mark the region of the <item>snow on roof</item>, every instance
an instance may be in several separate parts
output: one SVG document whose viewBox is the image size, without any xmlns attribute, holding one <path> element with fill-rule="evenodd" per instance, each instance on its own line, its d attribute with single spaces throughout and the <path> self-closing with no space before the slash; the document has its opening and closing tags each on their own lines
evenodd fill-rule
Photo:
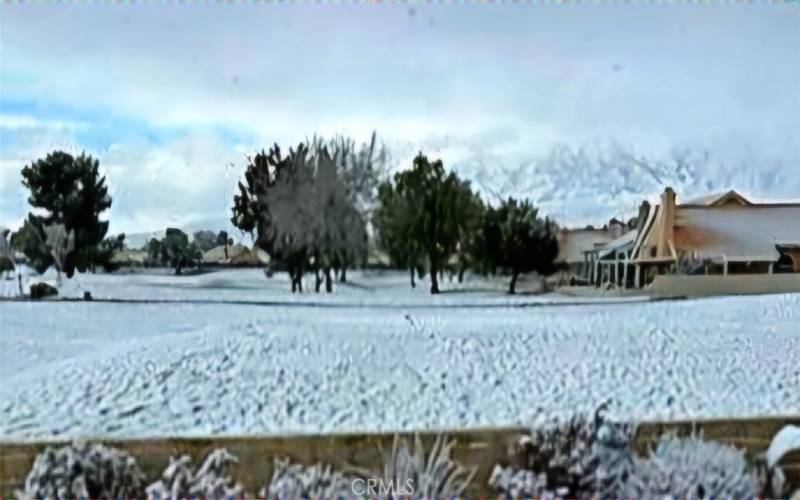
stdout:
<svg viewBox="0 0 800 500">
<path fill-rule="evenodd" d="M 612 241 L 612 237 L 607 230 L 597 229 L 581 229 L 577 230 L 567 230 L 559 232 L 558 236 L 559 248 L 559 255 L 555 262 L 580 263 L 584 262 L 584 252 L 595 249 Z"/>
<path fill-rule="evenodd" d="M 730 190 L 722 193 L 714 193 L 691 199 L 681 204 L 690 205 L 718 206 L 731 203 L 736 203 L 745 206 L 752 205 L 752 202 L 734 190 Z"/>
<path fill-rule="evenodd" d="M 111 259 L 111 262 L 120 264 L 133 263 L 137 263 L 141 264 L 145 262 L 148 256 L 147 251 L 126 248 L 122 250 L 115 252 Z"/>
<path fill-rule="evenodd" d="M 727 210 L 716 207 L 676 207 L 674 235 L 674 243 L 676 250 L 689 253 L 699 260 L 760 261 L 778 261 L 779 255 L 775 245 L 800 243 L 800 205 L 756 205 L 736 210 Z"/>
<path fill-rule="evenodd" d="M 249 264 L 256 265 L 260 262 L 258 256 L 246 246 L 239 244 L 235 244 L 227 246 L 227 260 L 225 252 L 225 245 L 220 245 L 205 252 L 202 257 L 203 262 L 222 264 L 230 263 L 235 264 Z"/>
<path fill-rule="evenodd" d="M 620 237 L 608 243 L 599 249 L 598 257 L 602 258 L 616 251 L 624 250 L 628 247 L 633 247 L 638 235 L 638 230 L 631 230 Z"/>
</svg>

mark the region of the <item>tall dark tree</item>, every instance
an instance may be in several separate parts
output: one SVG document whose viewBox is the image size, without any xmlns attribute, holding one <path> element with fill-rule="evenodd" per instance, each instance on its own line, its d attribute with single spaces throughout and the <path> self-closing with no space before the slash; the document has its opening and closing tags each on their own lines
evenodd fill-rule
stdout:
<svg viewBox="0 0 800 500">
<path fill-rule="evenodd" d="M 165 236 L 161 244 L 162 260 L 175 269 L 175 275 L 180 275 L 185 268 L 194 266 L 198 263 L 202 256 L 200 251 L 194 244 L 189 242 L 188 235 L 181 230 L 176 228 L 167 228 Z"/>
<path fill-rule="evenodd" d="M 233 240 L 229 236 L 227 232 L 222 230 L 216 235 L 216 246 L 224 246 L 224 256 L 227 261 L 228 258 L 228 248 L 233 244 Z"/>
<path fill-rule="evenodd" d="M 527 200 L 520 202 L 510 197 L 497 208 L 489 207 L 485 213 L 482 222 L 480 241 L 477 247 L 476 259 L 482 262 L 483 272 L 494 273 L 500 270 L 508 272 L 511 276 L 508 293 L 514 294 L 519 276 L 523 273 L 536 272 L 542 276 L 549 276 L 557 270 L 555 260 L 558 254 L 557 229 L 555 224 L 547 218 L 539 217 L 538 210 Z"/>
<path fill-rule="evenodd" d="M 66 256 L 63 266 L 66 274 L 70 278 L 76 269 L 82 271 L 93 270 L 95 265 L 104 263 L 105 255 L 99 247 L 108 229 L 108 222 L 100 219 L 101 214 L 111 206 L 112 200 L 108 193 L 105 177 L 99 174 L 99 161 L 83 153 L 76 157 L 64 152 L 56 151 L 22 169 L 23 185 L 30 190 L 29 203 L 32 207 L 43 210 L 45 215 L 30 215 L 29 220 L 33 230 L 56 224 L 64 224 L 66 231 L 74 234 L 74 247 Z M 38 252 L 34 251 L 31 257 L 36 258 Z"/>
<path fill-rule="evenodd" d="M 381 195 L 395 205 L 386 211 L 387 217 L 400 216 L 409 218 L 398 222 L 378 222 L 386 228 L 399 230 L 401 236 L 405 230 L 407 237 L 414 241 L 417 245 L 409 255 L 418 251 L 426 256 L 431 283 L 431 293 L 439 293 L 439 274 L 443 271 L 458 248 L 459 243 L 467 228 L 462 209 L 466 206 L 464 201 L 473 196 L 468 183 L 460 180 L 455 173 L 446 173 L 441 160 L 430 162 L 421 152 L 414 160 L 411 169 L 397 173 L 394 178 L 394 186 L 389 188 L 383 186 Z M 401 214 L 401 209 L 405 209 L 405 213 Z"/>
<path fill-rule="evenodd" d="M 223 230 L 220 230 L 216 237 L 216 246 L 229 245 L 233 245 L 233 240 L 229 236 L 227 232 Z"/>
<path fill-rule="evenodd" d="M 148 265 L 153 266 L 157 266 L 164 265 L 163 258 L 162 244 L 161 240 L 155 238 L 151 238 L 147 243 L 145 248 L 147 252 L 147 261 Z"/>
<path fill-rule="evenodd" d="M 378 204 L 373 213 L 372 223 L 376 234 L 378 247 L 387 254 L 393 266 L 409 270 L 410 284 L 412 288 L 416 286 L 415 275 L 422 277 L 424 273 L 424 262 L 426 257 L 423 246 L 415 234 L 415 218 L 414 211 L 418 208 L 411 205 L 408 199 L 399 195 L 393 183 L 385 180 L 378 188 Z"/>
<path fill-rule="evenodd" d="M 14 252 L 10 243 L 10 230 L 6 228 L 0 228 L 0 278 L 2 278 L 3 273 L 9 273 L 15 269 L 14 258 Z"/>
<path fill-rule="evenodd" d="M 459 284 L 463 282 L 464 274 L 467 269 L 477 267 L 476 256 L 476 248 L 480 240 L 481 223 L 486 207 L 480 198 L 472 193 L 469 185 L 466 181 L 462 181 L 462 186 L 459 193 L 457 212 L 461 214 L 462 220 L 460 235 L 456 251 L 456 271 Z"/>
</svg>

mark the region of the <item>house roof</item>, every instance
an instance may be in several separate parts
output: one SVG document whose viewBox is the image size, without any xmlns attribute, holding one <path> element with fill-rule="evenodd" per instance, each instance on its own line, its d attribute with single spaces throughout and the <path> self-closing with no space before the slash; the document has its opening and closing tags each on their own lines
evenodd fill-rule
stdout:
<svg viewBox="0 0 800 500">
<path fill-rule="evenodd" d="M 730 190 L 722 193 L 715 193 L 699 197 L 689 200 L 681 204 L 683 205 L 721 206 L 728 205 L 734 205 L 749 206 L 754 204 L 749 200 L 734 190 Z"/>
<path fill-rule="evenodd" d="M 611 254 L 617 251 L 627 250 L 628 248 L 632 248 L 637 239 L 638 234 L 638 230 L 631 230 L 620 237 L 608 243 L 600 248 L 598 252 L 598 257 L 602 258 Z"/>
<path fill-rule="evenodd" d="M 146 251 L 126 248 L 120 251 L 115 252 L 111 258 L 111 262 L 119 264 L 135 263 L 142 264 L 147 260 L 148 253 Z"/>
<path fill-rule="evenodd" d="M 236 244 L 227 246 L 227 258 L 226 260 L 225 245 L 219 245 L 203 253 L 202 260 L 208 263 L 217 263 L 219 264 L 228 263 L 235 260 L 238 262 L 248 262 L 252 261 L 256 263 L 258 262 L 248 247 L 240 244 Z"/>
<path fill-rule="evenodd" d="M 676 207 L 673 244 L 678 253 L 688 253 L 698 260 L 760 261 L 778 261 L 779 255 L 775 245 L 800 244 L 800 206 L 782 205 L 771 206 L 762 205 L 736 210 L 727 210 L 716 207 Z"/>
<path fill-rule="evenodd" d="M 566 230 L 558 232 L 559 254 L 555 262 L 564 262 L 568 264 L 584 262 L 584 252 L 598 248 L 612 241 L 612 237 L 607 230 L 599 229 L 579 229 L 575 230 Z"/>
</svg>

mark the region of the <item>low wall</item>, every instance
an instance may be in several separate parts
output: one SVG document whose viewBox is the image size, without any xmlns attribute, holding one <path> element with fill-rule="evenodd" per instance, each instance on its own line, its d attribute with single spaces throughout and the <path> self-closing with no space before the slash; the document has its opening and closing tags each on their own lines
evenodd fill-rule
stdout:
<svg viewBox="0 0 800 500">
<path fill-rule="evenodd" d="M 753 274 L 751 275 L 658 275 L 650 285 L 642 290 L 651 295 L 661 297 L 701 297 L 721 295 L 738 295 L 759 294 L 792 293 L 800 292 L 800 274 Z"/>
<path fill-rule="evenodd" d="M 162 439 L 98 440 L 131 453 L 136 459 L 149 481 L 155 481 L 169 463 L 170 456 L 190 455 L 197 467 L 209 452 L 218 447 L 225 447 L 241 460 L 234 475 L 248 493 L 257 493 L 272 475 L 273 459 L 277 457 L 288 457 L 295 461 L 309 465 L 320 462 L 329 464 L 340 470 L 353 467 L 369 470 L 378 470 L 382 463 L 382 449 L 388 452 L 392 447 L 393 434 L 342 434 L 325 436 L 171 438 Z M 800 415 L 793 417 L 659 422 L 644 423 L 639 426 L 633 445 L 639 453 L 644 453 L 654 445 L 660 435 L 666 432 L 676 432 L 681 435 L 689 434 L 694 430 L 702 433 L 705 438 L 722 442 L 744 449 L 750 459 L 766 451 L 773 436 L 786 424 L 800 425 Z M 508 463 L 510 447 L 523 430 L 516 428 L 494 428 L 490 429 L 458 430 L 447 434 L 458 442 L 453 452 L 455 458 L 467 467 L 477 467 L 477 473 L 470 489 L 466 493 L 469 498 L 488 497 L 496 493 L 486 487 L 493 466 L 498 463 Z M 0 443 L 0 498 L 12 498 L 14 490 L 21 487 L 36 455 L 49 445 L 64 443 Z M 800 487 L 800 453 L 796 452 L 782 459 L 781 465 L 789 483 L 796 488 Z M 422 438 L 427 450 L 435 437 L 435 433 L 423 433 Z"/>
</svg>

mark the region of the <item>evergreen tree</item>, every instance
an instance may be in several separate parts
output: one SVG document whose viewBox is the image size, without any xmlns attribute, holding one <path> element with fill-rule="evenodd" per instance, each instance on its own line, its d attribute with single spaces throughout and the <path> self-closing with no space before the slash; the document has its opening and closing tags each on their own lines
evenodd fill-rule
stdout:
<svg viewBox="0 0 800 500">
<path fill-rule="evenodd" d="M 175 275 L 181 275 L 183 269 L 189 267 L 196 265 L 200 260 L 202 256 L 200 251 L 194 244 L 189 242 L 188 235 L 181 230 L 176 228 L 167 228 L 165 236 L 161 244 L 162 260 L 175 269 Z"/>
<path fill-rule="evenodd" d="M 463 212 L 465 208 L 475 202 L 468 183 L 460 180 L 455 173 L 446 174 L 441 160 L 431 162 L 421 153 L 414 159 L 412 169 L 397 173 L 394 177 L 394 185 L 384 184 L 379 193 L 379 200 L 386 203 L 376 220 L 386 234 L 382 237 L 384 242 L 388 242 L 387 251 L 405 261 L 405 266 L 413 273 L 414 260 L 421 255 L 426 258 L 431 282 L 431 293 L 439 293 L 439 274 L 444 271 L 454 253 L 458 250 L 460 242 L 469 228 Z M 402 238 L 408 239 L 410 243 L 402 243 Z"/>
<path fill-rule="evenodd" d="M 10 240 L 10 230 L 6 228 L 0 228 L 0 277 L 2 277 L 3 273 L 9 273 L 15 269 L 13 248 L 12 250 Z"/>
<path fill-rule="evenodd" d="M 393 266 L 409 270 L 410 284 L 412 288 L 416 286 L 415 279 L 415 273 L 421 278 L 424 274 L 424 265 L 425 253 L 420 241 L 413 235 L 415 218 L 413 213 L 415 208 L 410 205 L 407 199 L 399 195 L 393 183 L 385 180 L 378 188 L 378 204 L 374 212 L 372 221 L 376 234 L 378 246 L 387 254 Z"/>
<path fill-rule="evenodd" d="M 489 207 L 482 218 L 480 239 L 476 247 L 475 258 L 481 263 L 480 270 L 486 273 L 495 273 L 500 270 L 510 273 L 509 294 L 515 294 L 518 277 L 523 273 L 536 272 L 542 276 L 549 276 L 557 270 L 555 263 L 558 254 L 557 229 L 554 223 L 547 218 L 543 219 L 539 217 L 537 209 L 528 201 L 519 202 L 513 198 L 509 198 L 497 208 Z"/>
<path fill-rule="evenodd" d="M 61 151 L 56 151 L 22 169 L 23 185 L 30 190 L 29 205 L 47 212 L 42 216 L 30 214 L 28 220 L 31 225 L 26 236 L 41 235 L 42 228 L 56 224 L 63 224 L 67 232 L 74 232 L 74 248 L 64 257 L 63 270 L 70 278 L 76 269 L 81 271 L 94 270 L 95 266 L 106 262 L 105 255 L 99 247 L 108 229 L 108 222 L 100 220 L 100 215 L 111 206 L 112 200 L 108 193 L 105 177 L 100 175 L 98 161 L 82 153 L 76 157 Z M 41 249 L 37 250 L 30 247 L 36 239 L 26 239 L 25 248 L 32 252 L 28 257 L 33 261 L 41 258 Z"/>
</svg>

